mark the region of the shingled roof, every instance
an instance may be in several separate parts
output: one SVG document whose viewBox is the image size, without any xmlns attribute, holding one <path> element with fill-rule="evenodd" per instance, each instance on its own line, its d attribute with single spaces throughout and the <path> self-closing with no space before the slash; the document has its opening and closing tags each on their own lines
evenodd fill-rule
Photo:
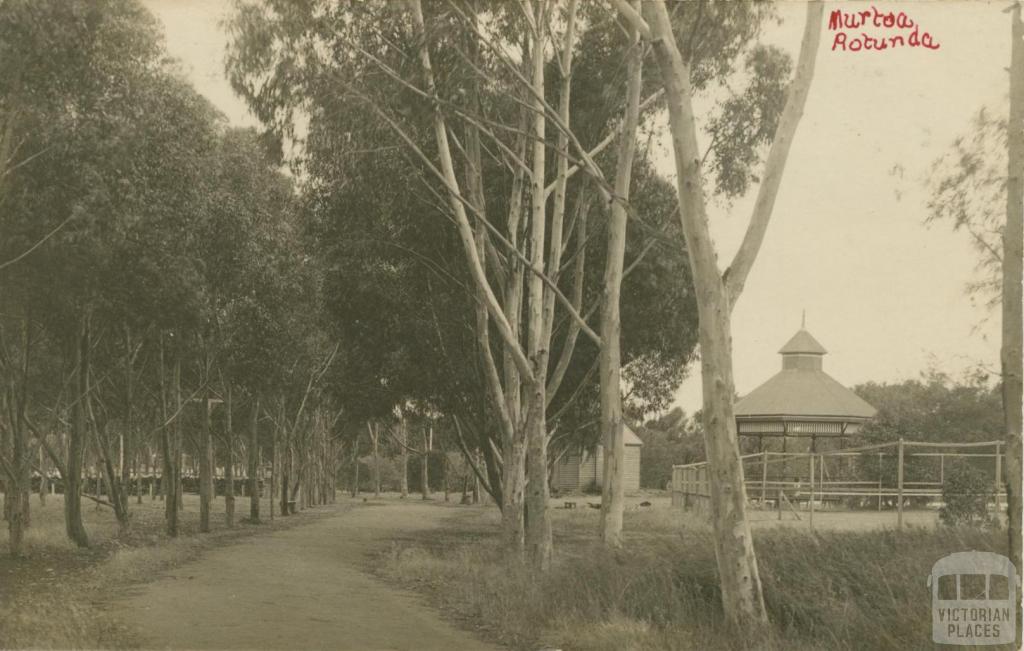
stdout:
<svg viewBox="0 0 1024 651">
<path fill-rule="evenodd" d="M 799 359 L 807 360 L 807 355 L 823 356 L 827 351 L 804 329 L 800 329 L 779 352 L 783 357 L 783 370 L 739 400 L 735 406 L 735 414 L 738 418 L 790 416 L 804 418 L 846 419 L 859 421 L 871 418 L 876 414 L 876 409 L 830 376 L 821 369 L 820 358 L 808 364 Z"/>
</svg>

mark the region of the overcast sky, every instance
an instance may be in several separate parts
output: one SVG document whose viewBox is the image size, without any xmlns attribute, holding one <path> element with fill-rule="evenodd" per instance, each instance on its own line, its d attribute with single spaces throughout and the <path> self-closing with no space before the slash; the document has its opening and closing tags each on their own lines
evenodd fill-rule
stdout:
<svg viewBox="0 0 1024 651">
<path fill-rule="evenodd" d="M 831 50 L 834 33 L 824 31 L 813 86 L 794 142 L 765 242 L 732 318 L 736 385 L 742 395 L 773 375 L 781 365 L 776 352 L 800 326 L 801 312 L 806 309 L 808 330 L 829 350 L 824 369 L 845 385 L 915 378 L 931 367 L 956 375 L 979 364 L 991 369 L 998 368 L 999 315 L 971 305 L 963 289 L 973 276 L 975 257 L 966 238 L 941 225 L 925 227 L 926 173 L 930 166 L 969 125 L 972 115 L 985 104 L 1005 113 L 1009 54 L 1009 15 L 1002 13 L 1007 2 L 873 2 L 882 11 L 903 11 L 940 44 L 940 49 L 908 48 L 856 53 Z M 195 86 L 237 125 L 256 124 L 223 76 L 223 55 L 226 39 L 218 24 L 229 3 L 219 0 L 146 0 L 146 4 L 165 24 L 167 45 Z M 722 267 L 731 259 L 748 221 L 754 192 L 728 209 L 711 206 L 711 224 Z M 780 5 L 781 25 L 769 28 L 764 39 L 796 54 L 803 26 L 804 4 L 793 0 Z M 700 407 L 700 378 L 692 376 L 680 389 L 677 402 L 688 412 Z M 674 179 L 672 159 L 662 151 L 658 169 Z M 869 9 L 868 3 L 828 3 L 827 9 Z"/>
</svg>

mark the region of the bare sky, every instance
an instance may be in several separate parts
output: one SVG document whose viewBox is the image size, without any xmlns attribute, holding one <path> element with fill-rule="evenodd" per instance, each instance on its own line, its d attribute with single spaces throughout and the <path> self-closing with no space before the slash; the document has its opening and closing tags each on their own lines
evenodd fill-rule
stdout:
<svg viewBox="0 0 1024 651">
<path fill-rule="evenodd" d="M 1010 24 L 1005 2 L 951 1 L 940 2 L 875 2 L 880 11 L 903 11 L 941 44 L 939 49 L 907 48 L 867 52 L 831 51 L 834 32 L 823 32 L 814 82 L 791 153 L 764 246 L 733 316 L 736 389 L 745 394 L 776 372 L 781 364 L 776 352 L 800 325 L 801 311 L 807 312 L 807 327 L 829 351 L 824 369 L 845 384 L 914 378 L 930 367 L 956 375 L 975 365 L 998 368 L 999 315 L 971 305 L 963 289 L 973 275 L 975 257 L 966 238 L 941 225 L 924 227 L 927 169 L 969 125 L 972 115 L 985 105 L 1005 112 Z M 234 96 L 222 72 L 226 38 L 218 24 L 230 3 L 220 0 L 144 0 L 165 25 L 167 45 L 195 86 L 237 125 L 256 124 L 241 100 Z M 752 206 L 753 194 L 728 209 L 713 205 L 709 213 L 722 267 L 728 263 L 743 234 Z M 769 28 L 765 39 L 796 54 L 803 25 L 804 4 L 795 0 L 781 4 L 782 25 Z M 679 391 L 677 403 L 690 412 L 701 405 L 698 369 Z M 868 10 L 870 3 L 827 3 L 827 9 Z M 671 159 L 664 150 L 657 164 L 666 177 L 675 175 Z"/>
</svg>

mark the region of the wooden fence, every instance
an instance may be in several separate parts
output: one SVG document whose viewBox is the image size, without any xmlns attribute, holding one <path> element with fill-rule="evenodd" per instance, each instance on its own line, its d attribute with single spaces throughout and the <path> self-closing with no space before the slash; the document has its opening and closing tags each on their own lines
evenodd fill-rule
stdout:
<svg viewBox="0 0 1024 651">
<path fill-rule="evenodd" d="M 990 468 L 992 473 L 994 508 L 998 514 L 1005 499 L 1001 468 L 1004 455 L 1001 441 L 969 443 L 943 443 L 900 441 L 824 452 L 762 452 L 742 455 L 747 500 L 778 510 L 780 520 L 785 508 L 805 508 L 812 527 L 815 508 L 830 507 L 893 509 L 896 513 L 897 528 L 902 528 L 905 506 L 941 502 L 947 466 L 956 459 L 968 459 L 974 465 Z M 707 462 L 672 466 L 672 506 L 705 513 L 710 505 L 711 479 Z M 877 478 L 864 480 L 865 468 L 877 458 Z M 905 476 L 910 465 L 918 476 L 912 480 Z"/>
</svg>

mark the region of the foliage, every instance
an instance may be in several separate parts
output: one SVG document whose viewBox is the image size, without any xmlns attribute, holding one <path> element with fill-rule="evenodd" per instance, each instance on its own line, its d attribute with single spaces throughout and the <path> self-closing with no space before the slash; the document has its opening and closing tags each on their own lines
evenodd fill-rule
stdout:
<svg viewBox="0 0 1024 651">
<path fill-rule="evenodd" d="M 470 278 L 443 197 L 445 189 L 395 132 L 397 127 L 429 156 L 433 150 L 428 103 L 408 86 L 420 84 L 415 42 L 409 42 L 407 17 L 393 5 L 373 3 L 342 7 L 323 2 L 303 6 L 271 0 L 241 3 L 232 20 L 228 71 L 234 85 L 277 138 L 294 137 L 297 114 L 310 118 L 297 164 L 308 177 L 306 208 L 311 216 L 310 241 L 323 264 L 328 326 L 341 338 L 361 341 L 360 348 L 349 350 L 331 378 L 332 393 L 357 417 L 381 416 L 409 400 L 421 401 L 489 429 L 472 321 L 474 306 Z M 631 410 L 644 413 L 665 407 L 693 355 L 696 327 L 688 265 L 679 250 L 673 190 L 643 162 L 635 173 L 634 220 L 627 245 L 627 262 L 655 240 L 656 246 L 624 281 L 623 347 Z M 481 111 L 490 123 L 517 123 L 516 81 L 483 42 L 476 45 L 466 25 L 474 5 L 459 3 L 444 13 L 427 4 L 432 39 L 442 44 L 433 53 L 439 89 L 458 138 L 463 139 L 469 90 L 480 93 Z M 614 64 L 624 46 L 617 26 L 597 6 L 586 6 L 573 79 L 572 124 L 582 147 L 596 145 L 621 113 L 621 68 Z M 578 440 L 594 441 L 597 431 L 591 424 L 597 401 L 596 352 L 588 342 L 581 342 L 549 411 L 564 420 L 558 429 L 576 431 Z M 735 71 L 731 59 L 769 13 L 768 9 L 721 9 L 723 25 L 705 15 L 708 43 L 720 44 L 731 53 L 720 60 L 714 48 L 702 50 L 695 70 L 701 89 L 722 82 Z M 500 130 L 485 155 L 486 213 L 502 229 L 511 189 L 504 163 L 490 147 L 515 147 Z M 584 309 L 596 304 L 600 297 L 606 207 L 594 205 L 586 245 Z M 480 21 L 521 26 L 514 7 L 476 6 Z M 567 214 L 573 214 L 585 194 L 594 192 L 581 173 L 569 186 Z M 561 354 L 568 318 L 558 316 L 551 354 L 552 369 Z M 477 85 L 466 50 L 476 47 L 489 81 Z M 564 293 L 571 294 L 573 278 L 567 271 L 558 281 Z M 606 171 L 615 161 L 606 153 L 597 162 Z M 568 256 L 579 246 L 569 241 Z"/>
<path fill-rule="evenodd" d="M 319 325 L 320 274 L 304 251 L 293 185 L 259 133 L 227 128 L 221 115 L 184 78 L 165 52 L 157 21 L 135 0 L 17 0 L 0 4 L 0 258 L 9 262 L 0 281 L 0 293 L 7 307 L 0 319 L 0 372 L 4 398 L 18 396 L 18 408 L 6 409 L 0 428 L 0 459 L 7 461 L 26 439 L 35 460 L 47 438 L 52 455 L 43 464 L 59 466 L 70 458 L 61 443 L 73 404 L 89 415 L 69 433 L 90 444 L 83 460 L 106 474 L 108 483 L 130 475 L 132 465 L 153 459 L 156 448 L 177 459 L 179 450 L 194 457 L 201 418 L 187 401 L 199 394 L 231 401 L 232 430 L 228 431 L 226 408 L 214 410 L 215 455 L 221 463 L 244 448 L 254 460 L 270 435 L 287 439 L 284 446 L 300 446 L 295 479 L 320 469 L 302 456 L 319 452 L 331 464 L 335 450 L 306 445 L 312 433 L 323 437 L 329 407 L 312 382 L 331 347 Z M 259 395 L 268 414 L 256 414 L 256 449 L 235 442 L 240 421 L 248 424 Z M 84 395 L 74 389 L 82 351 L 90 353 Z"/>
<path fill-rule="evenodd" d="M 979 371 L 967 374 L 957 380 L 936 371 L 929 371 L 921 379 L 892 384 L 868 383 L 854 387 L 855 392 L 879 410 L 877 416 L 863 428 L 861 435 L 868 443 L 885 443 L 899 440 L 956 443 L 993 441 L 1002 439 L 1003 431 L 1000 393 L 998 387 L 992 385 L 987 375 Z M 889 448 L 881 459 L 876 453 L 866 452 L 857 458 L 857 478 L 869 481 L 881 481 L 887 486 L 896 486 L 898 477 L 898 461 L 894 448 Z M 937 457 L 921 457 L 913 454 L 913 448 L 905 452 L 904 481 L 939 481 L 942 463 Z"/>
<path fill-rule="evenodd" d="M 735 93 L 723 102 L 720 114 L 713 116 L 706 128 L 712 143 L 711 148 L 715 155 L 708 165 L 709 172 L 714 175 L 719 193 L 727 197 L 743 196 L 750 185 L 760 181 L 754 171 L 760 162 L 762 149 L 772 142 L 786 98 L 786 83 L 791 71 L 791 61 L 786 53 L 776 48 L 759 45 L 747 52 L 744 63 L 744 72 L 750 81 L 743 93 Z"/>
<path fill-rule="evenodd" d="M 294 209 L 295 200 L 291 181 L 282 174 L 258 134 L 251 129 L 226 130 L 219 140 L 211 162 L 210 208 L 197 228 L 209 293 L 212 317 L 206 325 L 206 336 L 218 338 L 218 347 L 230 378 L 254 394 L 269 393 L 286 380 L 289 363 L 309 354 L 307 348 L 315 322 L 306 317 L 316 313 L 316 280 L 303 258 Z"/>
<path fill-rule="evenodd" d="M 445 488 L 445 454 L 439 450 L 431 450 L 427 456 L 428 462 L 428 476 L 430 491 L 435 492 L 443 492 Z M 422 480 L 421 476 L 422 468 L 420 455 L 410 455 L 409 459 L 408 476 L 409 486 L 412 491 L 419 492 Z M 452 469 L 449 465 L 447 479 L 450 492 L 455 485 L 452 480 Z M 461 481 L 457 484 L 461 491 Z M 452 456 L 448 456 L 449 463 Z"/>
<path fill-rule="evenodd" d="M 936 371 L 929 371 L 921 379 L 892 384 L 865 383 L 854 388 L 854 392 L 878 409 L 878 415 L 863 429 L 862 436 L 870 442 L 890 442 L 902 438 L 907 440 L 941 442 L 974 442 L 999 440 L 1004 436 L 999 388 L 992 385 L 988 375 L 980 371 L 968 374 L 957 380 Z"/>
<path fill-rule="evenodd" d="M 593 347 L 576 343 L 579 326 L 611 295 L 600 291 L 592 252 L 608 219 L 608 205 L 589 210 L 589 199 L 598 189 L 608 203 L 607 170 L 618 161 L 597 153 L 572 180 L 564 172 L 570 140 L 573 159 L 583 157 L 610 129 L 609 118 L 621 114 L 621 83 L 609 83 L 607 71 L 620 75 L 624 47 L 619 20 L 607 20 L 603 7 L 588 5 L 580 19 L 580 67 L 569 70 L 546 46 L 558 42 L 559 15 L 531 38 L 528 11 L 514 5 L 459 2 L 411 6 L 380 3 L 345 4 L 266 0 L 240 3 L 229 27 L 233 38 L 226 67 L 233 85 L 277 139 L 295 138 L 299 116 L 308 117 L 308 134 L 297 166 L 308 176 L 313 205 L 320 209 L 315 225 L 336 336 L 368 345 L 349 352 L 333 378 L 332 396 L 361 417 L 379 417 L 416 403 L 461 420 L 474 435 L 470 444 L 484 456 L 491 494 L 502 505 L 524 493 L 503 490 L 529 473 L 528 512 L 509 502 L 510 541 L 518 540 L 519 513 L 526 513 L 526 543 L 543 566 L 550 551 L 545 475 L 549 436 L 557 430 L 559 447 L 593 444 L 598 385 Z M 638 285 L 625 284 L 624 327 L 622 366 L 630 389 L 625 408 L 634 415 L 665 408 L 693 358 L 697 327 L 688 265 L 678 246 L 677 205 L 669 185 L 642 164 L 629 208 L 633 221 L 630 272 L 637 271 Z M 745 191 L 779 114 L 789 59 L 777 51 L 749 46 L 772 8 L 737 2 L 724 7 L 690 3 L 676 5 L 679 28 L 689 31 L 689 57 L 698 91 L 725 89 L 735 114 L 760 109 L 741 129 L 719 124 L 711 146 L 719 180 L 714 192 L 730 198 Z M 554 119 L 529 114 L 559 92 L 567 115 Z M 743 54 L 752 83 L 739 95 L 728 91 Z M 555 159 L 554 210 L 547 212 L 545 158 Z M 363 261 L 350 254 L 350 244 L 388 248 Z M 530 145 L 526 127 L 532 120 L 543 141 Z M 554 295 L 573 295 L 571 308 L 555 307 Z M 528 179 L 530 212 L 524 209 L 523 179 Z M 531 74 L 520 69 L 531 55 L 536 64 Z M 599 228 L 585 231 L 587 220 L 597 217 Z M 667 241 L 669 252 L 646 253 Z M 587 87 L 586 71 L 595 72 L 596 83 Z M 529 148 L 532 171 L 523 176 Z M 444 221 L 458 223 L 459 239 Z M 539 3 L 535 20 L 548 20 Z M 528 252 L 533 269 L 522 272 Z M 351 215 L 355 203 L 367 217 Z M 575 100 L 566 101 L 571 79 Z M 526 294 L 530 318 L 522 318 Z M 532 450 L 524 461 L 521 442 Z M 572 215 L 563 234 L 563 215 Z M 544 284 L 531 271 L 548 275 Z"/>
<path fill-rule="evenodd" d="M 644 443 L 641 449 L 640 484 L 642 488 L 663 489 L 671 482 L 673 465 L 702 461 L 705 457 L 704 450 L 703 435 L 697 418 L 687 416 L 679 407 L 659 418 L 648 422 L 642 428 L 638 428 L 637 433 Z"/>
<path fill-rule="evenodd" d="M 158 253 L 179 252 L 181 217 L 188 214 L 190 201 L 194 199 L 195 163 L 212 138 L 213 109 L 184 83 L 158 66 L 159 39 L 152 17 L 132 1 L 112 1 L 99 4 L 82 2 L 6 3 L 0 14 L 0 42 L 18 48 L 18 55 L 2 56 L 0 77 L 12 79 L 12 86 L 0 94 L 9 108 L 3 114 L 13 139 L 24 152 L 40 153 L 38 158 L 6 174 L 0 216 L 5 235 L 0 256 L 12 258 L 67 221 L 66 225 L 41 248 L 14 267 L 8 290 L 26 288 L 25 296 L 38 304 L 41 317 L 61 308 L 71 308 L 71 315 L 103 305 L 121 309 L 123 301 L 138 300 L 147 308 L 154 293 L 153 278 L 136 258 L 156 243 L 163 244 Z M 168 268 L 156 286 L 186 288 L 191 265 L 182 265 L 173 275 Z M 195 305 L 178 294 L 178 304 Z M 108 288 L 111 278 L 118 278 L 117 288 Z"/>
<path fill-rule="evenodd" d="M 1002 232 L 1006 217 L 1007 132 L 1005 116 L 993 115 L 992 111 L 984 108 L 975 115 L 970 132 L 955 139 L 950 150 L 933 163 L 929 176 L 928 222 L 942 222 L 952 226 L 954 230 L 966 232 L 978 255 L 976 279 L 967 286 L 970 297 L 979 297 L 990 310 L 999 305 L 1002 293 Z"/>
<path fill-rule="evenodd" d="M 942 488 L 942 497 L 944 504 L 939 511 L 939 516 L 943 524 L 950 526 L 994 526 L 999 522 L 989 511 L 989 503 L 994 497 L 993 481 L 990 473 L 985 472 L 966 460 L 960 458 L 947 469 Z"/>
</svg>

